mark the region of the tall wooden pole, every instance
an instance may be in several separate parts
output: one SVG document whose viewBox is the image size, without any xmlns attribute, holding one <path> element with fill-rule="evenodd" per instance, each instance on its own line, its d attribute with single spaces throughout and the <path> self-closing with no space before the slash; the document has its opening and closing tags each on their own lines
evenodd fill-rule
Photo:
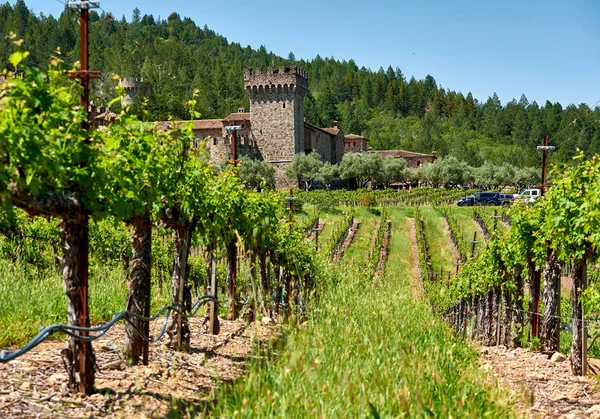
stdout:
<svg viewBox="0 0 600 419">
<path fill-rule="evenodd" d="M 548 136 L 544 136 L 543 145 L 544 147 L 542 151 L 542 173 L 541 192 L 541 196 L 543 196 L 545 192 L 546 184 L 546 174 L 547 160 L 548 148 L 547 150 L 548 145 L 548 141 L 549 137 Z"/>
<path fill-rule="evenodd" d="M 218 302 L 216 301 L 218 297 L 217 286 L 217 279 L 216 275 L 217 263 L 217 243 L 214 238 L 211 243 L 210 263 L 211 263 L 210 294 L 213 299 L 209 303 L 209 333 L 214 335 L 219 334 L 218 309 Z"/>
<path fill-rule="evenodd" d="M 81 105 L 88 116 L 82 122 L 82 127 L 85 131 L 89 131 L 90 127 L 89 102 L 89 85 L 90 79 L 99 77 L 99 71 L 89 71 L 89 53 L 88 49 L 89 43 L 88 37 L 89 7 L 97 7 L 97 2 L 93 3 L 84 0 L 77 3 L 73 3 L 70 7 L 79 9 L 80 39 L 80 64 L 82 68 L 78 71 L 69 73 L 69 77 L 79 79 L 83 89 L 81 99 Z M 82 221 L 82 244 L 79 249 L 79 262 L 78 266 L 79 286 L 79 295 L 81 311 L 79 317 L 79 327 L 90 327 L 88 305 L 89 235 L 89 217 L 84 215 Z M 79 391 L 89 395 L 93 391 L 94 377 L 91 343 L 83 341 L 76 342 L 79 377 Z M 80 336 L 88 336 L 87 331 L 81 331 Z"/>
<path fill-rule="evenodd" d="M 230 264 L 230 271 L 231 278 L 230 287 L 231 307 L 230 305 L 231 315 L 231 319 L 235 321 L 237 316 L 236 309 L 236 296 L 237 252 L 236 238 L 234 234 L 232 241 L 230 251 L 230 255 L 231 259 Z M 233 164 L 236 165 L 237 163 L 237 131 L 238 130 L 234 129 L 232 135 L 232 156 Z"/>
</svg>

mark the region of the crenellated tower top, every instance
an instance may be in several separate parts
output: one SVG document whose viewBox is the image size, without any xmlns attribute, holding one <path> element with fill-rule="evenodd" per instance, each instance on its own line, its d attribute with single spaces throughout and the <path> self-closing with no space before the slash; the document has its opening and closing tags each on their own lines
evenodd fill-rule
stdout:
<svg viewBox="0 0 600 419">
<path fill-rule="evenodd" d="M 124 88 L 126 92 L 125 96 L 122 98 L 121 102 L 123 106 L 128 106 L 133 105 L 143 82 L 143 79 L 139 79 L 119 79 L 119 84 L 118 82 L 119 87 Z"/>
<path fill-rule="evenodd" d="M 249 93 L 253 91 L 288 91 L 302 94 L 303 96 L 308 90 L 308 73 L 295 66 L 283 67 L 276 68 L 271 67 L 255 69 L 248 68 L 244 70 L 244 84 L 246 89 Z"/>
</svg>

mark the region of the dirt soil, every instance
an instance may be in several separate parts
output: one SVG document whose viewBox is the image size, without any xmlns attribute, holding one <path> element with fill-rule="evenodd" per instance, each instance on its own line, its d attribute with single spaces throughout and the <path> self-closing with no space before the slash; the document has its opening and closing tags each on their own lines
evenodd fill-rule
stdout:
<svg viewBox="0 0 600 419">
<path fill-rule="evenodd" d="M 442 216 L 441 220 L 441 224 L 442 230 L 447 238 L 447 240 L 451 248 L 452 256 L 453 260 L 458 262 L 459 260 L 460 262 L 460 254 L 454 243 L 451 238 L 451 234 L 449 225 L 446 218 Z"/>
<path fill-rule="evenodd" d="M 282 337 L 279 327 L 273 324 L 221 320 L 221 333 L 216 336 L 205 334 L 204 318 L 190 318 L 190 328 L 192 332 L 190 353 L 176 352 L 167 348 L 164 343 L 150 344 L 150 361 L 148 366 L 126 367 L 120 348 L 124 340 L 124 326 L 120 323 L 93 344 L 100 372 L 96 374 L 97 393 L 86 397 L 72 392 L 67 387 L 67 376 L 63 369 L 60 351 L 65 345 L 59 341 L 47 341 L 23 356 L 11 362 L 0 364 L 0 418 L 36 418 L 40 417 L 67 418 L 95 417 L 134 418 L 166 417 L 170 415 L 192 417 L 202 413 L 216 399 L 216 387 L 240 377 L 244 372 L 247 361 L 275 345 Z M 153 323 L 152 332 L 155 336 L 162 322 Z"/>
<path fill-rule="evenodd" d="M 357 235 L 361 220 L 355 218 L 352 225 L 349 229 L 347 233 L 346 238 L 344 242 L 335 254 L 334 253 L 333 260 L 335 263 L 339 262 L 343 256 L 345 252 L 350 246 L 353 242 Z"/>
<path fill-rule="evenodd" d="M 415 219 L 413 218 L 408 218 L 409 226 L 410 230 L 411 254 L 412 267 L 411 274 L 412 279 L 413 283 L 413 294 L 416 299 L 423 298 L 424 294 L 423 286 L 421 280 L 421 271 L 419 262 L 419 258 L 417 241 Z"/>
<path fill-rule="evenodd" d="M 599 383 L 598 376 L 592 374 L 588 377 L 576 377 L 571 374 L 569 360 L 554 362 L 546 355 L 522 348 L 488 347 L 477 347 L 480 357 L 480 363 L 483 370 L 488 372 L 499 379 L 500 383 L 510 388 L 517 401 L 517 417 L 538 418 L 563 418 L 567 419 L 582 418 L 600 418 L 600 392 L 597 388 Z M 590 365 L 596 372 L 600 373 L 600 360 L 590 358 Z"/>
</svg>

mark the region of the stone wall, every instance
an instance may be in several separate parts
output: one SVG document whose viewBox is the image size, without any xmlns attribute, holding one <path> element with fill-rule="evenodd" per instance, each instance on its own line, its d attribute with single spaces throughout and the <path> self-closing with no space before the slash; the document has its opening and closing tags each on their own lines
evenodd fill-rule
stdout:
<svg viewBox="0 0 600 419">
<path fill-rule="evenodd" d="M 258 153 L 261 159 L 271 163 L 276 167 L 276 183 L 278 188 L 286 186 L 289 181 L 283 174 L 286 165 L 290 163 L 294 155 L 304 151 L 304 99 L 308 86 L 307 74 L 296 67 L 282 67 L 278 69 L 270 68 L 263 70 L 245 69 L 244 78 L 245 87 L 250 96 L 250 117 L 252 133 Z"/>
</svg>

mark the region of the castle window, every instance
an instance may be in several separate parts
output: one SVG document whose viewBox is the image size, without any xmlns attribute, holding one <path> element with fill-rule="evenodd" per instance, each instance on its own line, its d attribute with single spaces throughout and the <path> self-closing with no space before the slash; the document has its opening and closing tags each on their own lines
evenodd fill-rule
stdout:
<svg viewBox="0 0 600 419">
<path fill-rule="evenodd" d="M 217 146 L 216 145 L 218 144 L 218 140 L 217 138 L 213 138 L 213 145 Z"/>
<path fill-rule="evenodd" d="M 283 109 L 287 108 L 286 107 L 285 101 L 283 104 Z"/>
</svg>

